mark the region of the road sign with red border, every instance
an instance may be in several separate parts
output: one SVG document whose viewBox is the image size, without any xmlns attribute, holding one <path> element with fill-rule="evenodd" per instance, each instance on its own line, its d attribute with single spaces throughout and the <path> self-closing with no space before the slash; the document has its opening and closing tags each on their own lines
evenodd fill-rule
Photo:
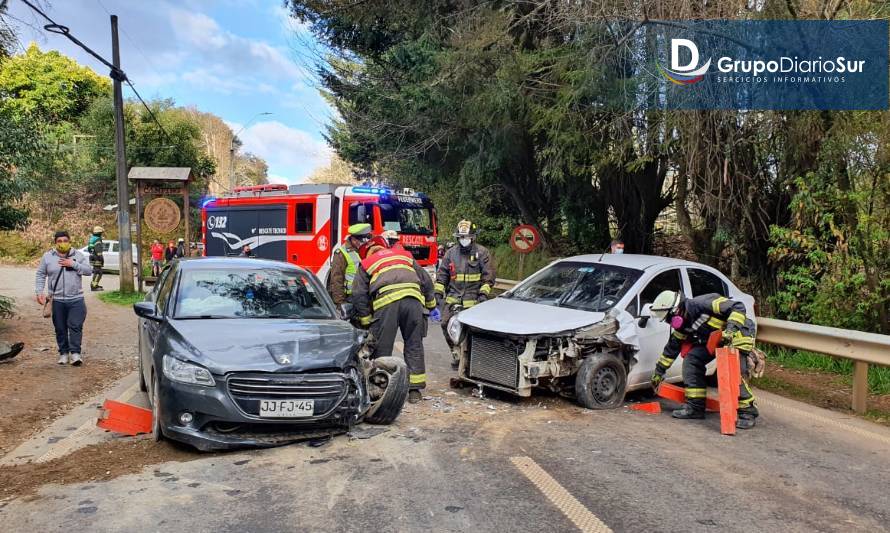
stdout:
<svg viewBox="0 0 890 533">
<path fill-rule="evenodd" d="M 541 237 L 539 232 L 534 226 L 528 225 L 519 225 L 512 231 L 510 239 L 510 244 L 513 250 L 523 254 L 532 252 L 541 244 Z"/>
</svg>

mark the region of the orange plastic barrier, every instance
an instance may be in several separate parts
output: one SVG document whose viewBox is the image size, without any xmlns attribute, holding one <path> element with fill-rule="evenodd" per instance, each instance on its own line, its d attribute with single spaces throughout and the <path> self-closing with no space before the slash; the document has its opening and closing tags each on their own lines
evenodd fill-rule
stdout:
<svg viewBox="0 0 890 533">
<path fill-rule="evenodd" d="M 738 349 L 725 347 L 716 349 L 718 388 L 718 393 L 721 421 L 721 433 L 725 435 L 735 435 L 736 427 L 739 387 L 740 389 L 740 364 Z"/>
<path fill-rule="evenodd" d="M 682 387 L 668 383 L 662 383 L 659 387 L 657 395 L 665 399 L 678 403 L 685 403 L 685 389 Z M 708 397 L 706 400 L 706 410 L 710 412 L 720 412 L 720 404 L 718 400 Z"/>
<path fill-rule="evenodd" d="M 103 405 L 104 414 L 97 422 L 97 426 L 107 430 L 132 436 L 142 433 L 147 433 L 151 432 L 152 422 L 152 414 L 151 410 L 124 403 L 106 399 Z"/>
<path fill-rule="evenodd" d="M 656 401 L 657 402 L 651 402 L 632 404 L 628 407 L 633 410 L 641 411 L 653 414 L 661 414 L 661 408 L 660 403 Z"/>
</svg>

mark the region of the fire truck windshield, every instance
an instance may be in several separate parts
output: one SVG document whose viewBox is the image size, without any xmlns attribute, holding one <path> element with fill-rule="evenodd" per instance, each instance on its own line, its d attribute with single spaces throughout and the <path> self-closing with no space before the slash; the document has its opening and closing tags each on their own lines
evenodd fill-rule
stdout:
<svg viewBox="0 0 890 533">
<path fill-rule="evenodd" d="M 428 235 L 433 235 L 433 228 L 432 213 L 430 208 L 420 205 L 414 206 L 401 204 L 397 204 L 380 203 L 380 211 L 384 226 L 383 230 L 393 230 L 401 234 Z"/>
</svg>

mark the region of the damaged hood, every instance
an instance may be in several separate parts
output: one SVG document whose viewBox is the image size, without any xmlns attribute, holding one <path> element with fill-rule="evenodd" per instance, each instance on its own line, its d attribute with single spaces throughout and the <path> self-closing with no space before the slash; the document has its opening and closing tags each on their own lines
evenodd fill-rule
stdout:
<svg viewBox="0 0 890 533">
<path fill-rule="evenodd" d="M 545 305 L 505 298 L 496 298 L 460 312 L 458 319 L 461 323 L 474 328 L 507 334 L 522 335 L 551 334 L 579 329 L 602 321 L 606 315 L 602 312 L 590 312 Z"/>
<path fill-rule="evenodd" d="M 317 370 L 344 369 L 351 360 L 359 343 L 355 330 L 347 323 L 342 321 L 262 319 L 213 319 L 209 320 L 170 320 L 167 341 L 172 352 L 181 358 L 188 359 L 203 365 L 216 374 L 250 371 L 281 372 L 303 372 Z"/>
</svg>

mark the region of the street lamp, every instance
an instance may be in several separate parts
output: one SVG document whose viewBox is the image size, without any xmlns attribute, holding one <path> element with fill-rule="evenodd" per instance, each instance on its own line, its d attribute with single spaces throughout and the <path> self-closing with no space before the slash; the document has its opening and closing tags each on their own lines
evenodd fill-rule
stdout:
<svg viewBox="0 0 890 533">
<path fill-rule="evenodd" d="M 232 137 L 230 149 L 230 192 L 233 192 L 236 185 L 235 172 L 235 140 L 239 134 L 260 116 L 266 116 L 274 114 L 270 112 L 260 112 L 255 115 L 236 132 Z"/>
</svg>

